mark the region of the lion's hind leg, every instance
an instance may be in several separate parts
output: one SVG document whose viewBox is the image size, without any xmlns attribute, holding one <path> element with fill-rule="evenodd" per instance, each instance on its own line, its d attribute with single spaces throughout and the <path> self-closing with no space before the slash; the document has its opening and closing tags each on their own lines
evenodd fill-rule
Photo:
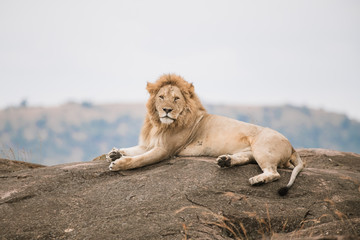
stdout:
<svg viewBox="0 0 360 240">
<path fill-rule="evenodd" d="M 254 161 L 253 155 L 251 150 L 247 150 L 240 152 L 230 155 L 231 154 L 223 155 L 219 156 L 217 159 L 217 163 L 221 168 L 226 167 L 231 167 L 237 165 L 243 165 Z"/>
<path fill-rule="evenodd" d="M 277 171 L 276 167 L 272 167 L 270 168 L 266 168 L 262 169 L 263 171 L 263 173 L 253 177 L 249 179 L 250 184 L 253 185 L 259 185 L 265 183 L 271 182 L 279 179 L 280 178 L 280 174 Z"/>
</svg>

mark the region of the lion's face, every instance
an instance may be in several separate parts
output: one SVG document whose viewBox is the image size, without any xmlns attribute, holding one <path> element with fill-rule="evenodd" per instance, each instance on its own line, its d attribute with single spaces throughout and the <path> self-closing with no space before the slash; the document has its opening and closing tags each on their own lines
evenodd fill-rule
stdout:
<svg viewBox="0 0 360 240">
<path fill-rule="evenodd" d="M 168 125 L 176 122 L 178 118 L 185 109 L 186 103 L 183 95 L 180 89 L 176 86 L 170 85 L 166 85 L 159 90 L 155 97 L 155 104 L 159 119 L 162 124 L 166 124 Z"/>
<path fill-rule="evenodd" d="M 191 125 L 200 114 L 206 112 L 200 101 L 194 91 L 194 86 L 186 81 L 181 77 L 174 74 L 165 74 L 158 79 L 155 83 L 148 83 L 146 88 L 151 96 L 146 104 L 147 108 L 147 114 L 145 122 L 143 135 L 149 136 L 149 131 L 153 125 L 157 126 L 159 131 L 167 131 L 182 128 L 186 126 Z"/>
</svg>

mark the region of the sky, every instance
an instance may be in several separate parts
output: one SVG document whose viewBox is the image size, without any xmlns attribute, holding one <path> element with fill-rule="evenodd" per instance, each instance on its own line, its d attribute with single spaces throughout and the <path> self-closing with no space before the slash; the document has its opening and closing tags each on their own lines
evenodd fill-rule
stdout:
<svg viewBox="0 0 360 240">
<path fill-rule="evenodd" d="M 0 0 L 0 108 L 18 105 L 25 99 L 30 106 L 51 106 L 73 101 L 80 102 L 87 101 L 100 104 L 105 103 L 145 102 L 148 97 L 145 87 L 147 82 L 152 82 L 165 73 L 177 73 L 193 84 L 200 98 L 204 103 L 255 105 L 279 105 L 288 104 L 318 108 L 345 114 L 360 121 L 360 1 L 356 0 L 249 1 L 211 0 L 153 0 L 149 1 L 131 0 L 97 0 Z"/>
</svg>

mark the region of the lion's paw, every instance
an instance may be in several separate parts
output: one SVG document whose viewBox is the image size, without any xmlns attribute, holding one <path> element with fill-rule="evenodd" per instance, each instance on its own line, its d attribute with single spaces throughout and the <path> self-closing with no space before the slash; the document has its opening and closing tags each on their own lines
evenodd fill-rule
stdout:
<svg viewBox="0 0 360 240">
<path fill-rule="evenodd" d="M 122 170 L 121 165 L 121 161 L 120 163 L 117 159 L 117 161 L 114 161 L 110 163 L 109 168 L 110 171 L 118 171 Z"/>
<path fill-rule="evenodd" d="M 222 155 L 218 157 L 217 160 L 217 164 L 222 168 L 227 167 L 231 167 L 231 157 L 228 155 Z"/>
<path fill-rule="evenodd" d="M 109 166 L 109 170 L 112 171 L 118 171 L 123 170 L 121 165 L 121 161 L 117 160 L 112 162 L 111 162 Z"/>
<path fill-rule="evenodd" d="M 110 171 L 116 171 L 127 170 L 132 168 L 132 160 L 134 160 L 130 157 L 121 157 L 121 158 L 114 161 L 110 163 L 109 168 Z"/>
<path fill-rule="evenodd" d="M 114 166 L 114 162 L 110 162 L 112 163 L 109 165 L 109 170 L 112 171 L 113 171 Z"/>
<path fill-rule="evenodd" d="M 250 178 L 249 181 L 252 186 L 258 186 L 264 184 L 266 182 L 264 178 L 257 176 Z"/>
<path fill-rule="evenodd" d="M 117 159 L 121 158 L 123 156 L 120 152 L 118 148 L 117 150 L 115 147 L 106 155 L 106 159 L 108 162 L 112 162 L 116 160 Z"/>
</svg>

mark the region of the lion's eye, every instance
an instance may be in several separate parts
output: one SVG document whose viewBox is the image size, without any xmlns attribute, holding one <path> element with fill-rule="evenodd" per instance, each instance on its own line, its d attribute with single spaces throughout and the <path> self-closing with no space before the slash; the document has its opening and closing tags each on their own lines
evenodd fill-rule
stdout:
<svg viewBox="0 0 360 240">
<path fill-rule="evenodd" d="M 175 97 L 174 100 L 175 101 L 179 100 L 180 98 L 179 97 Z"/>
<path fill-rule="evenodd" d="M 162 95 L 161 95 L 158 97 L 162 100 L 164 100 L 164 96 Z"/>
</svg>

